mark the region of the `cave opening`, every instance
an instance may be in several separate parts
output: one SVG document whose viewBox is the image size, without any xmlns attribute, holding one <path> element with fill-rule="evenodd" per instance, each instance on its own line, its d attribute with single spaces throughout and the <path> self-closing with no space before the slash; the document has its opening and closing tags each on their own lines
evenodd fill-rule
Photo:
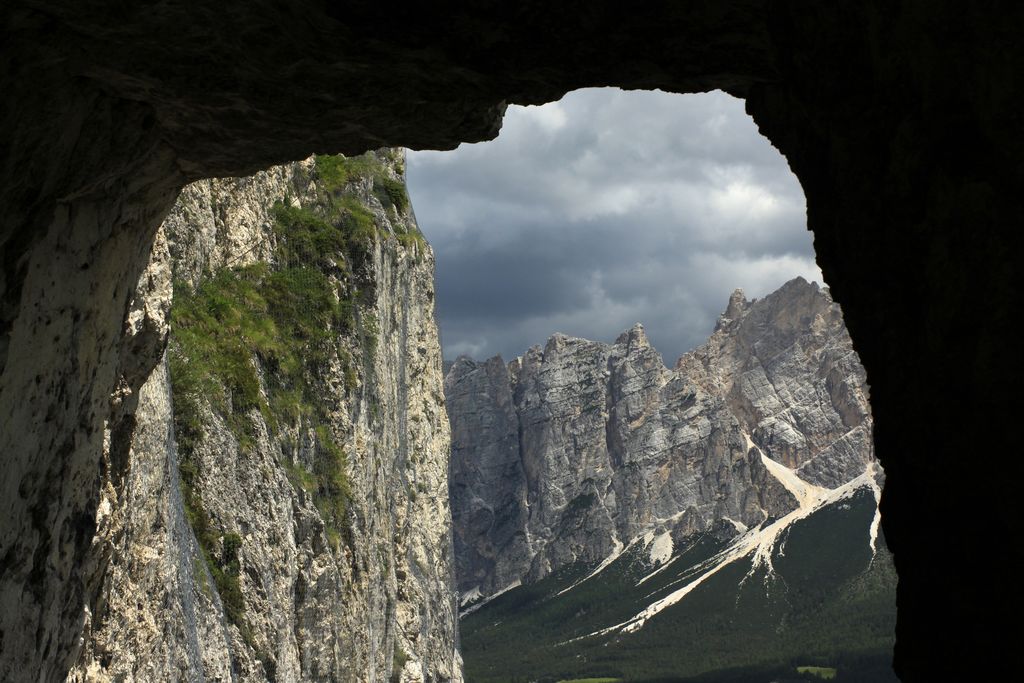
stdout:
<svg viewBox="0 0 1024 683">
<path fill-rule="evenodd" d="M 5 458 L 0 574 L 0 674 L 10 679 L 63 680 L 83 637 L 83 610 L 97 592 L 94 529 L 103 464 L 133 418 L 132 395 L 158 363 L 159 328 L 125 328 L 125 319 L 158 224 L 185 183 L 203 178 L 241 176 L 316 152 L 360 153 L 386 144 L 438 149 L 493 137 L 506 103 L 547 102 L 576 87 L 599 84 L 697 93 L 717 86 L 743 98 L 762 131 L 783 151 L 804 186 L 819 260 L 870 376 L 879 457 L 886 465 L 885 530 L 899 564 L 899 618 L 895 665 L 903 681 L 1013 677 L 1013 629 L 1023 604 L 1020 544 L 1006 544 L 1019 528 L 1018 418 L 1023 357 L 1008 340 L 1016 339 L 1022 138 L 1020 131 L 1023 6 L 969 7 L 953 2 L 819 4 L 738 0 L 719 4 L 656 2 L 642 10 L 614 1 L 510 8 L 484 3 L 444 13 L 425 6 L 402 14 L 379 2 L 290 6 L 264 2 L 243 13 L 227 3 L 167 3 L 166 11 L 128 13 L 93 2 L 10 2 L 3 7 L 6 152 L 0 295 L 0 448 Z"/>
<path fill-rule="evenodd" d="M 706 674 L 808 677 L 838 672 L 849 679 L 895 680 L 890 665 L 895 623 L 895 569 L 879 532 L 880 465 L 874 460 L 867 384 L 839 312 L 823 286 L 806 223 L 803 190 L 780 153 L 760 133 L 739 99 L 720 92 L 690 95 L 605 88 L 573 91 L 557 102 L 508 109 L 498 138 L 445 152 L 408 152 L 407 182 L 420 227 L 436 251 L 437 313 L 446 362 L 446 391 L 453 432 L 451 483 L 463 651 L 469 678 L 484 681 L 512 678 L 641 678 Z M 711 444 L 697 456 L 677 422 L 709 421 L 738 428 L 731 467 L 737 468 L 751 448 L 769 476 L 746 485 L 760 493 L 760 505 L 711 505 L 669 489 L 688 475 L 673 460 L 704 472 L 686 484 L 713 487 L 707 462 L 723 455 Z M 715 379 L 730 385 L 721 400 L 732 403 L 729 418 L 702 393 L 691 371 L 695 355 L 706 364 L 738 363 Z M 620 473 L 625 462 L 662 472 L 639 483 Z M 647 407 L 637 410 L 615 385 L 631 381 Z M 788 508 L 765 492 L 781 482 L 793 498 Z M 788 376 L 797 361 L 794 348 L 807 357 L 806 377 Z M 771 397 L 745 388 L 755 378 L 772 386 Z M 731 481 L 715 494 L 726 499 L 744 485 Z M 586 541 L 566 531 L 566 525 L 588 528 Z M 658 365 L 648 387 L 633 381 Z M 564 385 L 546 383 L 543 376 L 560 371 Z M 750 637 L 768 626 L 780 639 Z M 753 597 L 748 586 L 763 582 L 764 596 Z M 679 642 L 702 642 L 700 651 L 688 652 Z M 832 614 L 820 623 L 803 610 Z M 661 661 L 636 660 L 641 648 Z M 832 426 L 811 426 L 817 412 Z M 582 396 L 577 402 L 556 396 L 560 391 Z M 572 432 L 571 443 L 553 435 Z"/>
</svg>

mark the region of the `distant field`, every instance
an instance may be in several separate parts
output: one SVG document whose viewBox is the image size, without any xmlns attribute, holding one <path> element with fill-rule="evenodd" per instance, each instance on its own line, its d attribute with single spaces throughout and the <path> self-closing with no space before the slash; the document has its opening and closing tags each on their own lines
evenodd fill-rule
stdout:
<svg viewBox="0 0 1024 683">
<path fill-rule="evenodd" d="M 802 674 L 806 673 L 814 675 L 825 680 L 831 680 L 836 678 L 837 672 L 837 668 L 813 666 L 797 666 L 797 672 Z"/>
</svg>

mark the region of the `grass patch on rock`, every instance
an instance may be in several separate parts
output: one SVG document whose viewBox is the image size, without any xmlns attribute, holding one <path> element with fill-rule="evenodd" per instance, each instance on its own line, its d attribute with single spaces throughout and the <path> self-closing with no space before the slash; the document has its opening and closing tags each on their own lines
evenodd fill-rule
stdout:
<svg viewBox="0 0 1024 683">
<path fill-rule="evenodd" d="M 796 669 L 798 673 L 805 674 L 810 674 L 824 680 L 832 680 L 836 678 L 837 673 L 837 669 L 833 667 L 811 666 L 797 666 Z"/>
<path fill-rule="evenodd" d="M 386 209 L 393 207 L 400 215 L 409 209 L 404 183 L 394 178 L 376 154 L 358 157 L 317 156 L 312 173 L 319 190 L 301 206 L 287 198 L 271 207 L 274 247 L 270 262 L 218 269 L 194 287 L 183 281 L 176 282 L 171 315 L 172 330 L 169 354 L 175 428 L 185 511 L 229 620 L 251 641 L 240 578 L 243 561 L 242 538 L 209 513 L 200 495 L 206 475 L 200 452 L 214 416 L 225 423 L 243 455 L 257 447 L 263 421 L 271 439 L 294 442 L 296 432 L 312 439 L 312 452 L 300 463 L 295 447 L 280 462 L 292 486 L 307 493 L 324 521 L 327 535 L 334 547 L 350 540 L 348 517 L 352 494 L 346 453 L 329 428 L 335 389 L 328 385 L 327 368 L 340 368 L 343 390 L 351 395 L 367 382 L 380 333 L 374 312 L 375 280 L 371 260 L 375 243 L 383 238 L 375 214 L 358 196 L 356 186 L 369 189 Z M 403 225 L 395 236 L 406 248 L 423 242 L 422 234 Z"/>
</svg>

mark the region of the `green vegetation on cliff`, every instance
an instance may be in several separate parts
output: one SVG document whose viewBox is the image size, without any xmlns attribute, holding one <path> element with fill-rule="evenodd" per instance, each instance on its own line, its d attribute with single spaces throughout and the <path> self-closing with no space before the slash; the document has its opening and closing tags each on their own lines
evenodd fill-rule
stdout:
<svg viewBox="0 0 1024 683">
<path fill-rule="evenodd" d="M 368 154 L 357 157 L 331 156 L 317 156 L 315 160 L 316 173 L 327 194 L 327 212 L 348 221 L 366 233 L 372 230 L 372 216 L 356 198 L 345 191 L 351 183 L 366 182 L 370 190 L 386 209 L 392 207 L 401 215 L 409 210 L 409 198 L 403 180 L 392 177 L 377 156 Z M 408 227 L 401 220 L 395 227 L 394 237 L 407 249 L 414 249 L 418 258 L 426 244 L 423 236 L 417 229 Z M 392 158 L 392 163 L 397 166 L 399 160 Z M 399 174 L 404 171 L 399 165 Z"/>
<path fill-rule="evenodd" d="M 341 155 L 319 155 L 315 160 L 317 174 L 330 191 L 337 192 L 343 189 L 347 184 L 364 180 L 372 183 L 372 191 L 385 207 L 394 206 L 400 213 L 404 213 L 409 205 L 408 194 L 404 183 L 388 174 L 379 159 L 375 155 L 366 154 L 355 157 L 345 157 Z"/>
<path fill-rule="evenodd" d="M 391 177 L 376 154 L 357 157 L 317 156 L 311 177 L 299 178 L 297 188 L 316 180 L 317 192 L 305 191 L 302 204 L 287 198 L 272 206 L 274 248 L 270 261 L 218 269 L 194 287 L 183 281 L 175 282 L 169 362 L 173 394 L 174 420 L 185 509 L 229 619 L 246 635 L 245 604 L 239 582 L 241 537 L 222 528 L 204 507 L 200 492 L 202 460 L 198 456 L 210 410 L 222 419 L 244 454 L 256 447 L 259 420 L 282 445 L 282 466 L 293 486 L 309 495 L 322 517 L 333 546 L 349 541 L 348 504 L 351 494 L 346 453 L 330 430 L 330 416 L 340 397 L 325 383 L 332 368 L 340 370 L 345 390 L 352 396 L 372 371 L 378 331 L 372 308 L 375 300 L 375 278 L 371 261 L 374 242 L 388 237 L 379 229 L 374 214 L 359 197 L 359 189 L 367 185 L 383 206 L 404 213 L 409 206 L 403 183 Z M 394 237 L 407 248 L 423 240 L 418 231 L 402 227 Z M 300 450 L 308 454 L 305 463 L 296 456 Z"/>
</svg>

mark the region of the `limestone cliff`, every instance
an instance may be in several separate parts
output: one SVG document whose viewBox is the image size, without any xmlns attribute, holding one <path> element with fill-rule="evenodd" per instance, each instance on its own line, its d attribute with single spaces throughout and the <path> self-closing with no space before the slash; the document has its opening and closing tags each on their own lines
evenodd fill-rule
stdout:
<svg viewBox="0 0 1024 683">
<path fill-rule="evenodd" d="M 462 357 L 451 368 L 444 379 L 452 428 L 451 494 L 459 588 L 466 603 L 520 582 L 535 581 L 574 561 L 594 565 L 617 555 L 636 538 L 669 535 L 678 544 L 700 531 L 728 537 L 801 508 L 800 490 L 833 490 L 861 476 L 874 460 L 865 375 L 854 352 L 838 306 L 817 286 L 797 278 L 762 300 L 750 302 L 737 290 L 709 340 L 668 369 L 638 324 L 610 345 L 558 335 L 506 365 L 499 356 L 481 364 Z"/>
<path fill-rule="evenodd" d="M 70 680 L 371 681 L 461 681 L 461 663 L 456 649 L 447 476 L 449 434 L 442 393 L 441 355 L 433 313 L 433 254 L 415 225 L 404 187 L 402 152 L 386 150 L 354 158 L 318 157 L 270 169 L 248 178 L 201 181 L 186 188 L 163 224 L 128 320 L 151 332 L 149 341 L 171 337 L 163 360 L 141 389 L 126 465 L 105 470 L 128 474 L 104 479 L 93 546 L 98 599 L 87 605 L 84 645 Z"/>
</svg>

